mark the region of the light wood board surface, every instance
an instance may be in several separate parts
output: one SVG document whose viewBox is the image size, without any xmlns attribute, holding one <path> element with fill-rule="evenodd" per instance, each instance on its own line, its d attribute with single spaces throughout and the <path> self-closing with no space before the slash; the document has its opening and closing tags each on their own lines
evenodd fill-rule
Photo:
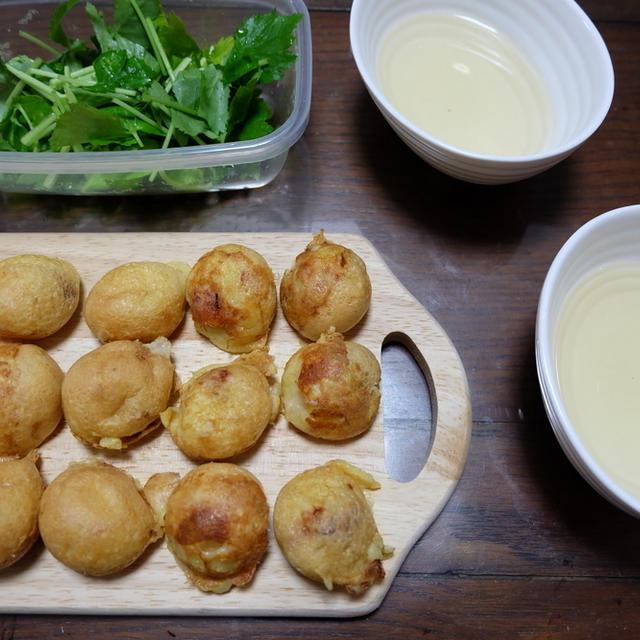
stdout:
<svg viewBox="0 0 640 640">
<path fill-rule="evenodd" d="M 429 459 L 416 479 L 410 482 L 396 482 L 385 470 L 382 407 L 372 428 L 362 436 L 343 443 L 320 442 L 301 435 L 281 416 L 252 450 L 232 460 L 252 471 L 261 480 L 271 508 L 280 488 L 297 473 L 335 458 L 345 459 L 372 473 L 381 484 L 379 491 L 367 492 L 384 542 L 396 548 L 393 556 L 383 562 L 387 577 L 359 597 L 348 596 L 340 587 L 331 592 L 297 574 L 285 561 L 271 532 L 269 549 L 251 584 L 222 595 L 202 593 L 187 582 L 162 540 L 154 545 L 127 571 L 108 578 L 83 577 L 58 563 L 39 542 L 18 564 L 0 572 L 0 612 L 205 615 L 354 616 L 370 612 L 380 604 L 411 547 L 442 510 L 456 486 L 464 466 L 470 437 L 471 411 L 466 375 L 456 350 L 443 329 L 394 276 L 371 244 L 360 235 L 327 233 L 327 239 L 350 247 L 364 259 L 372 282 L 372 302 L 368 314 L 346 337 L 369 347 L 380 359 L 383 342 L 391 335 L 404 343 L 421 363 L 430 382 L 434 421 Z M 0 258 L 26 253 L 41 253 L 70 260 L 82 275 L 83 296 L 108 269 L 133 260 L 185 261 L 191 264 L 212 247 L 229 242 L 241 243 L 260 252 L 272 267 L 277 281 L 311 239 L 311 233 L 101 233 L 37 234 L 0 234 Z M 40 449 L 42 475 L 48 483 L 72 461 L 95 456 L 127 470 L 143 484 L 154 472 L 172 470 L 183 474 L 197 464 L 183 455 L 163 428 L 123 453 L 96 451 L 77 442 L 64 423 Z M 234 357 L 217 349 L 195 331 L 188 313 L 184 323 L 171 338 L 177 373 L 184 382 L 203 365 L 228 362 Z M 80 308 L 67 326 L 56 335 L 40 341 L 65 372 L 78 357 L 100 345 L 84 322 Z M 278 310 L 268 343 L 280 376 L 287 359 L 303 344 Z"/>
</svg>

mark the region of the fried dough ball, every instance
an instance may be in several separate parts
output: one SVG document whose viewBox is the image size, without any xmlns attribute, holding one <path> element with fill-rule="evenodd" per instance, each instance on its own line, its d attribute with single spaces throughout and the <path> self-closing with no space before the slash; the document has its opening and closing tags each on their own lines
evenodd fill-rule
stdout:
<svg viewBox="0 0 640 640">
<path fill-rule="evenodd" d="M 62 417 L 61 388 L 64 374 L 58 365 L 46 351 L 37 345 L 12 343 L 0 343 L 0 457 L 23 456 L 43 442 L 55 429 Z"/>
<path fill-rule="evenodd" d="M 287 420 L 298 429 L 314 437 L 330 440 L 342 440 L 361 434 L 371 426 L 378 411 L 380 399 L 379 384 L 381 373 L 380 366 L 374 354 L 364 346 L 354 342 L 345 341 L 340 333 L 322 334 L 319 341 L 300 348 L 287 362 L 282 377 L 282 394 L 283 412 Z"/>
<path fill-rule="evenodd" d="M 364 261 L 349 248 L 327 241 L 322 231 L 314 236 L 312 241 L 303 252 L 298 255 L 292 268 L 285 271 L 280 286 L 280 302 L 286 319 L 296 331 L 309 340 L 316 340 L 332 327 L 337 331 L 343 333 L 354 327 L 363 317 L 369 308 L 371 296 L 371 285 Z"/>
<path fill-rule="evenodd" d="M 159 416 L 169 403 L 174 385 L 174 366 L 171 360 L 171 343 L 162 337 L 147 345 L 136 341 L 116 341 L 107 343 L 79 358 L 69 369 L 62 382 L 62 406 L 67 423 L 78 440 L 93 447 L 119 450 L 127 447 L 160 425 Z"/>
<path fill-rule="evenodd" d="M 226 244 L 217 247 L 202 256 L 190 271 L 186 285 L 186 294 L 196 329 L 218 347 L 232 353 L 244 353 L 265 345 L 276 312 L 277 296 L 273 273 L 264 258 L 254 250 L 235 244 Z"/>
<path fill-rule="evenodd" d="M 84 305 L 84 314 L 86 322 L 91 330 L 102 343 L 117 340 L 138 340 L 149 343 L 160 336 L 169 337 L 183 320 L 186 310 L 185 281 L 190 267 L 185 263 L 164 263 L 149 261 L 122 264 L 103 275 L 90 290 Z"/>
<path fill-rule="evenodd" d="M 268 524 L 269 510 L 266 498 L 260 483 L 250 472 L 236 465 L 210 462 L 197 467 L 185 475 L 168 499 L 164 524 L 168 546 L 190 582 L 204 592 L 225 593 L 235 586 L 242 586 L 251 581 L 268 545 Z"/>
<path fill-rule="evenodd" d="M 376 525 L 372 511 L 362 489 L 376 489 L 380 486 L 370 474 L 342 460 L 332 460 L 324 465 L 303 472 L 286 483 L 279 493 L 274 507 L 273 522 L 275 537 L 286 559 L 297 571 L 311 579 L 320 582 L 331 591 L 335 585 L 343 585 L 348 592 L 355 595 L 363 593 L 374 583 L 386 576 L 381 561 L 392 553 L 392 549 L 384 545 Z"/>
<path fill-rule="evenodd" d="M 78 306 L 80 295 L 80 277 L 74 266 L 67 261 L 42 255 L 25 254 L 0 260 L 0 337 L 34 341 L 54 334 L 68 322 Z"/>
<path fill-rule="evenodd" d="M 230 458 L 251 448 L 258 440 L 268 425 L 275 421 L 280 407 L 279 385 L 269 380 L 276 372 L 274 361 L 264 348 L 238 357 L 229 364 L 208 366 L 198 371 L 181 389 L 179 407 L 168 407 L 161 415 L 161 419 L 180 449 L 188 456 L 197 460 L 218 460 Z"/>
<path fill-rule="evenodd" d="M 141 492 L 136 482 L 126 471 L 97 460 L 72 463 L 47 486 L 41 500 L 39 515 L 40 534 L 46 547 L 57 560 L 78 573 L 93 576 L 105 576 L 121 571 L 136 561 L 150 544 L 160 537 L 161 529 L 152 509 Z"/>
<path fill-rule="evenodd" d="M 38 514 L 41 496 L 44 489 L 44 484 L 36 465 L 38 455 L 36 451 L 32 451 L 24 458 L 9 460 L 0 460 L 0 570 L 17 562 L 32 546 L 38 536 Z"/>
</svg>

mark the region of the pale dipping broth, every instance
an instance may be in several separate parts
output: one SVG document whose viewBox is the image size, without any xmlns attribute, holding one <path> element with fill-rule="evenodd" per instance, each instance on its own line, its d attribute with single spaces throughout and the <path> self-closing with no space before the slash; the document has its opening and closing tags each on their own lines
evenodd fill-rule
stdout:
<svg viewBox="0 0 640 640">
<path fill-rule="evenodd" d="M 614 482 L 634 496 L 640 499 L 640 263 L 626 262 L 604 267 L 587 276 L 571 291 L 562 308 L 556 339 L 556 368 L 562 399 L 575 430 L 590 453 Z"/>
<path fill-rule="evenodd" d="M 416 15 L 393 27 L 382 41 L 378 54 L 378 74 L 383 94 L 400 113 L 420 129 L 446 143 L 471 152 L 497 156 L 519 156 L 537 153 L 546 147 L 551 129 L 551 103 L 548 91 L 534 68 L 511 40 L 491 27 L 465 16 L 441 12 L 428 12 Z"/>
</svg>

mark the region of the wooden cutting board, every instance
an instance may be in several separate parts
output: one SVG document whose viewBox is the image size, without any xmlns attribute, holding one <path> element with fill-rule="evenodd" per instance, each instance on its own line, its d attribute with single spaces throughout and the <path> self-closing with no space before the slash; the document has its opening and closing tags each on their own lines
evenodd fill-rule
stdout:
<svg viewBox="0 0 640 640">
<path fill-rule="evenodd" d="M 424 468 L 412 482 L 396 482 L 385 471 L 382 407 L 372 428 L 362 436 L 345 443 L 320 442 L 301 435 L 281 417 L 252 450 L 233 460 L 251 470 L 262 482 L 271 508 L 279 490 L 293 475 L 334 458 L 343 458 L 372 473 L 381 484 L 381 489 L 368 493 L 383 541 L 396 549 L 394 555 L 383 563 L 387 577 L 360 597 L 351 597 L 338 587 L 333 593 L 297 574 L 285 561 L 270 531 L 270 547 L 251 584 L 222 595 L 204 594 L 188 583 L 162 540 L 126 571 L 110 578 L 91 578 L 78 575 L 55 560 L 40 542 L 17 564 L 0 572 L 0 613 L 77 613 L 92 614 L 354 616 L 369 613 L 381 603 L 409 550 L 443 509 L 456 485 L 464 467 L 470 435 L 471 413 L 466 375 L 456 350 L 442 328 L 394 276 L 370 243 L 360 235 L 327 233 L 328 240 L 350 247 L 364 259 L 372 282 L 372 302 L 367 316 L 346 338 L 364 344 L 380 358 L 383 342 L 393 337 L 411 350 L 430 383 L 434 422 L 431 450 Z M 260 252 L 273 269 L 277 285 L 283 272 L 311 239 L 311 234 L 287 233 L 103 233 L 31 234 L 0 234 L 0 258 L 25 253 L 40 253 L 70 260 L 81 274 L 85 294 L 108 269 L 133 260 L 185 261 L 192 265 L 202 254 L 217 245 L 229 242 L 241 243 Z M 93 450 L 77 442 L 64 423 L 40 449 L 42 475 L 48 483 L 73 460 L 97 457 L 125 469 L 143 484 L 154 472 L 172 470 L 182 474 L 195 466 L 175 445 L 166 430 L 162 429 L 121 454 Z M 188 313 L 185 322 L 171 338 L 177 373 L 184 382 L 201 366 L 233 359 L 196 333 Z M 99 345 L 84 322 L 80 308 L 67 326 L 54 336 L 39 342 L 66 371 L 77 358 Z M 279 309 L 268 343 L 280 375 L 287 360 L 302 343 L 289 326 Z"/>
</svg>

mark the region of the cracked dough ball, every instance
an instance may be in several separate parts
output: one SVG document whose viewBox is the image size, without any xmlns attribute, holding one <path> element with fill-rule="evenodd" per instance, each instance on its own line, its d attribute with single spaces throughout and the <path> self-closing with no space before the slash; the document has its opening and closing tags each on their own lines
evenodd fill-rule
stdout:
<svg viewBox="0 0 640 640">
<path fill-rule="evenodd" d="M 190 267 L 186 264 L 150 262 L 132 262 L 121 265 L 109 271 L 93 286 L 88 295 L 84 307 L 85 320 L 91 330 L 102 343 L 116 340 L 138 340 L 149 343 L 160 336 L 169 337 L 183 320 L 186 310 L 185 281 Z"/>
<path fill-rule="evenodd" d="M 36 465 L 38 458 L 37 452 L 33 451 L 23 458 L 10 460 L 0 460 L 0 570 L 17 562 L 32 546 L 38 537 L 38 514 L 41 496 L 44 489 L 44 483 Z"/>
<path fill-rule="evenodd" d="M 332 328 L 339 332 L 344 333 L 354 327 L 363 317 L 369 308 L 371 296 L 371 285 L 364 261 L 352 250 L 341 245 L 332 243 L 326 240 L 324 234 L 320 232 L 314 236 L 312 241 L 303 252 L 296 257 L 293 267 L 284 273 L 280 286 L 280 302 L 286 319 L 296 331 L 309 340 L 317 340 L 323 332 L 327 332 Z"/>
<path fill-rule="evenodd" d="M 264 431 L 277 417 L 280 405 L 279 386 L 269 380 L 277 372 L 272 358 L 265 349 L 242 355 L 227 365 L 213 365 L 199 370 L 181 389 L 179 407 L 168 407 L 161 415 L 161 419 L 180 449 L 191 458 L 199 460 L 219 460 L 229 458 L 245 451 L 256 443 Z"/>
<path fill-rule="evenodd" d="M 12 343 L 0 343 L 0 457 L 23 456 L 41 444 L 55 429 L 62 417 L 61 388 L 64 374 L 58 365 L 46 351 L 37 345 Z"/>
<path fill-rule="evenodd" d="M 39 516 L 40 533 L 46 547 L 57 560 L 79 573 L 92 576 L 105 576 L 121 571 L 135 562 L 149 545 L 161 536 L 161 528 L 152 510 L 135 481 L 126 471 L 100 461 L 90 460 L 73 463 L 53 480 L 45 490 L 41 500 Z"/>
<path fill-rule="evenodd" d="M 322 334 L 318 342 L 306 345 L 297 351 L 287 362 L 282 377 L 282 392 L 283 412 L 287 420 L 298 429 L 314 437 L 330 440 L 342 440 L 361 434 L 371 426 L 378 411 L 380 399 L 379 384 L 381 374 L 380 365 L 371 351 L 362 345 L 344 340 L 340 333 Z"/>
<path fill-rule="evenodd" d="M 169 405 L 174 385 L 174 366 L 171 360 L 171 343 L 165 338 L 159 338 L 152 343 L 144 344 L 137 341 L 116 341 L 107 343 L 82 356 L 70 367 L 62 382 L 62 401 L 64 414 L 68 425 L 78 440 L 93 447 L 119 450 L 127 447 L 160 425 L 159 414 Z"/>
<path fill-rule="evenodd" d="M 210 462 L 204 464 L 187 473 L 168 499 L 164 523 L 168 546 L 191 583 L 201 590 L 224 594 L 234 586 L 241 586 L 250 582 L 268 546 L 268 524 L 269 510 L 266 498 L 260 483 L 250 472 L 236 465 Z"/>
<path fill-rule="evenodd" d="M 297 571 L 311 579 L 323 583 L 329 591 L 336 585 L 342 585 L 350 593 L 355 595 L 363 593 L 374 583 L 386 576 L 381 561 L 392 553 L 392 549 L 385 547 L 376 525 L 372 511 L 362 489 L 378 489 L 379 485 L 370 474 L 342 460 L 332 460 L 324 465 L 303 472 L 286 483 L 279 493 L 274 507 L 273 522 L 275 537 L 286 559 Z"/>
<path fill-rule="evenodd" d="M 68 322 L 78 306 L 80 295 L 80 277 L 74 266 L 67 261 L 42 255 L 25 254 L 0 260 L 0 337 L 22 340 L 37 340 L 54 334 Z"/>
<path fill-rule="evenodd" d="M 201 257 L 191 270 L 187 280 L 186 293 L 196 329 L 218 347 L 231 353 L 244 353 L 265 345 L 276 310 L 277 296 L 273 273 L 264 258 L 254 250 L 235 244 L 225 244 L 215 248 Z"/>
</svg>

